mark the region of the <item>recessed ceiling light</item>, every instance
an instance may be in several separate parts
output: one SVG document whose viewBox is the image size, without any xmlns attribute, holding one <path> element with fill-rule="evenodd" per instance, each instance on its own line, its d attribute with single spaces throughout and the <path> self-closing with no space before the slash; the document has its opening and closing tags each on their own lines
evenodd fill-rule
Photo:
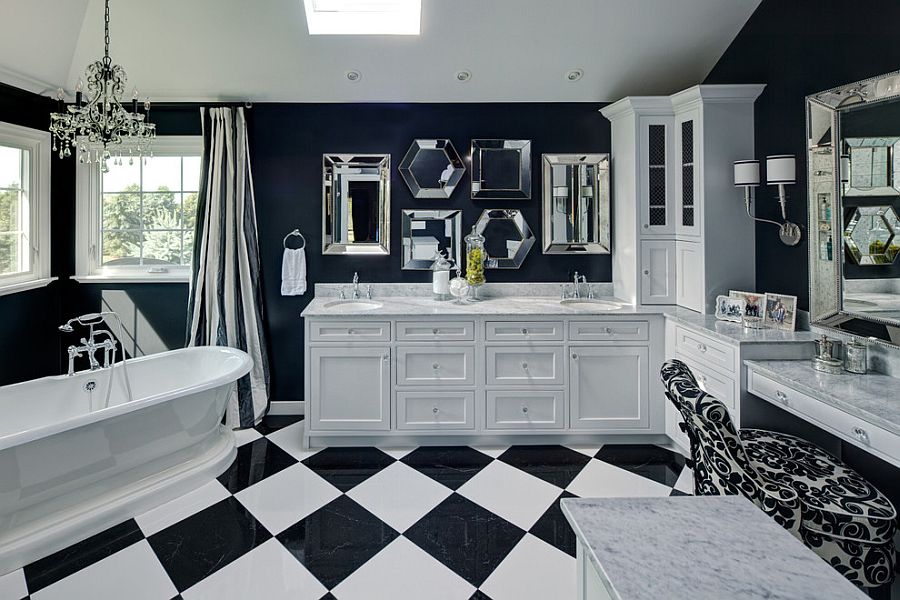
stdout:
<svg viewBox="0 0 900 600">
<path fill-rule="evenodd" d="M 462 70 L 457 72 L 455 77 L 458 82 L 466 82 L 470 80 L 472 76 L 471 72 L 467 70 Z"/>
<path fill-rule="evenodd" d="M 303 0 L 305 8 L 309 35 L 419 35 L 421 26 L 421 0 Z"/>
<path fill-rule="evenodd" d="M 580 80 L 584 74 L 582 69 L 572 69 L 566 72 L 566 80 L 573 82 Z"/>
<path fill-rule="evenodd" d="M 345 73 L 346 78 L 351 82 L 356 82 L 360 81 L 361 77 L 361 73 L 356 70 L 350 70 Z"/>
</svg>

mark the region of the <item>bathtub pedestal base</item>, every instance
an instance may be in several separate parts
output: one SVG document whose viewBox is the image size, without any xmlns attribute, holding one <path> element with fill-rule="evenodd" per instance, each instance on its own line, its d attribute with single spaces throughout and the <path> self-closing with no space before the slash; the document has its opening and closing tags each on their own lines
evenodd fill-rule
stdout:
<svg viewBox="0 0 900 600">
<path fill-rule="evenodd" d="M 25 525 L 0 534 L 0 575 L 15 570 L 128 519 L 136 516 L 193 490 L 209 482 L 226 470 L 235 457 L 236 451 L 233 432 L 220 425 L 218 430 L 204 446 L 203 452 L 176 456 L 165 457 L 155 464 L 144 465 L 138 472 L 128 471 L 108 480 L 103 480 L 71 494 L 71 503 L 66 503 L 64 495 L 55 505 L 65 504 L 63 509 L 44 508 L 48 514 L 35 516 Z M 41 511 L 43 507 L 37 506 L 32 510 Z"/>
</svg>

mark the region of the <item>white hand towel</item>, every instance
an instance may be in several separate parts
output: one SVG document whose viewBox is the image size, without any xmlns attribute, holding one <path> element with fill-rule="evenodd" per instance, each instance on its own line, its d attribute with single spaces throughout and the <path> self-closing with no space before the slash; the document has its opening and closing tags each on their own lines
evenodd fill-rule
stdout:
<svg viewBox="0 0 900 600">
<path fill-rule="evenodd" d="M 305 248 L 285 248 L 283 256 L 282 275 L 282 283 L 281 292 L 283 296 L 288 296 L 301 295 L 305 294 L 307 288 Z"/>
</svg>

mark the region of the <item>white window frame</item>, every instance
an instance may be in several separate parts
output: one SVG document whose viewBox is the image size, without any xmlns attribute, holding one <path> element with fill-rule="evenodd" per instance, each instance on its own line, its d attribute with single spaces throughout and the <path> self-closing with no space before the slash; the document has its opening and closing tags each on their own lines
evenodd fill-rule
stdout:
<svg viewBox="0 0 900 600">
<path fill-rule="evenodd" d="M 51 133 L 0 121 L 0 145 L 24 150 L 29 153 L 28 185 L 29 215 L 29 242 L 31 250 L 30 270 L 0 276 L 0 296 L 30 289 L 46 286 L 57 278 L 50 276 L 51 235 L 50 198 Z"/>
<path fill-rule="evenodd" d="M 79 163 L 76 168 L 76 274 L 71 278 L 82 283 L 186 283 L 190 280 L 191 270 L 190 265 L 161 267 L 150 267 L 146 265 L 104 266 L 100 265 L 101 205 L 102 180 L 99 163 Z M 153 140 L 151 147 L 153 156 L 171 156 L 202 155 L 203 144 L 202 136 L 159 136 Z"/>
</svg>

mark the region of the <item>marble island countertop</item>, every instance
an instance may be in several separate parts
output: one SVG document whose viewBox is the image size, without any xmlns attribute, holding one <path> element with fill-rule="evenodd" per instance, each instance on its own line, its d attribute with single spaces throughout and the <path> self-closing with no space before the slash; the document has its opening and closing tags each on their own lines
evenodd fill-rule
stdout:
<svg viewBox="0 0 900 600">
<path fill-rule="evenodd" d="M 720 600 L 726 598 L 733 600 L 849 600 L 867 597 L 825 562 L 745 498 L 738 496 L 703 497 L 565 499 L 561 501 L 562 510 L 597 571 L 617 600 Z"/>
<path fill-rule="evenodd" d="M 828 374 L 813 369 L 809 360 L 748 360 L 744 363 L 750 368 L 786 386 L 802 392 L 838 409 L 896 434 L 900 436 L 900 379 L 883 374 L 872 372 L 862 375 L 845 372 L 839 375 Z"/>
</svg>

